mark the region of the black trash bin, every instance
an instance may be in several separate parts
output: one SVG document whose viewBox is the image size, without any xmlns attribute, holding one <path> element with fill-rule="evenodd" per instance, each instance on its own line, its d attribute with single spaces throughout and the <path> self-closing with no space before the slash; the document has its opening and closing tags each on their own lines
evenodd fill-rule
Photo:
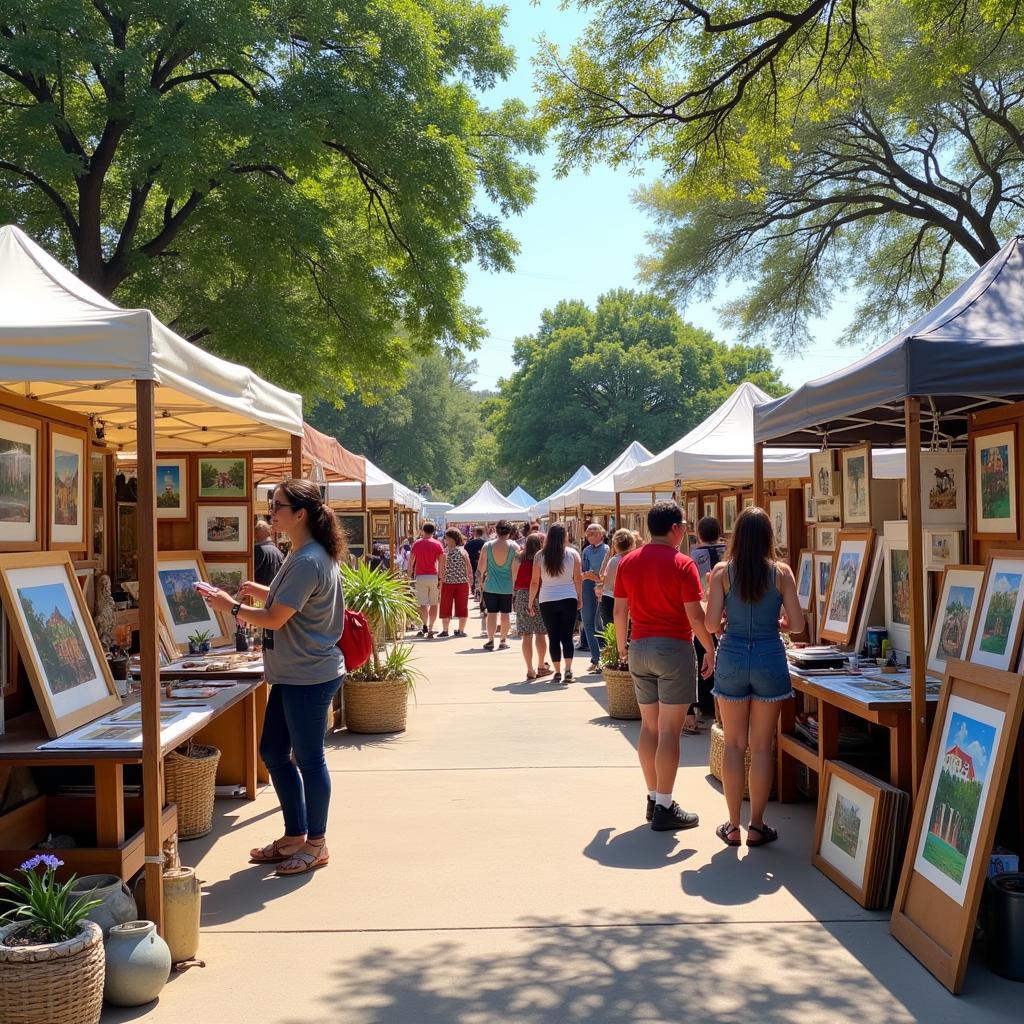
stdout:
<svg viewBox="0 0 1024 1024">
<path fill-rule="evenodd" d="M 985 890 L 985 942 L 988 965 L 995 973 L 1012 980 L 1024 982 L 1024 872 L 1007 872 L 987 878 Z"/>
</svg>

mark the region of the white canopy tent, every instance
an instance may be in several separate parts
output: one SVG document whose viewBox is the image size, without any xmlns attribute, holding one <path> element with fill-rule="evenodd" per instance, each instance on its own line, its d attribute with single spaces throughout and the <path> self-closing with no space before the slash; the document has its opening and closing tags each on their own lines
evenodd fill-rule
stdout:
<svg viewBox="0 0 1024 1024">
<path fill-rule="evenodd" d="M 656 489 L 676 490 L 676 479 L 682 489 L 707 489 L 751 483 L 754 472 L 753 408 L 771 400 L 771 396 L 752 383 L 743 382 L 720 407 L 681 439 L 646 461 L 615 473 L 614 488 L 616 492 L 645 491 Z M 764 474 L 766 478 L 781 479 L 805 477 L 809 475 L 808 449 L 766 449 L 764 455 Z"/>
<path fill-rule="evenodd" d="M 367 503 L 386 503 L 391 501 L 417 512 L 421 511 L 423 502 L 420 495 L 391 477 L 368 459 L 365 459 Z M 351 503 L 359 506 L 361 500 L 361 486 L 359 482 L 328 482 L 328 501 L 334 503 Z M 265 484 L 260 484 L 257 489 L 258 500 L 265 501 L 269 496 L 269 491 L 276 481 L 270 481 Z"/>
<path fill-rule="evenodd" d="M 472 523 L 495 522 L 502 519 L 522 519 L 525 510 L 502 495 L 488 480 L 484 482 L 474 495 L 461 504 L 449 509 L 445 519 L 450 523 Z"/>
<path fill-rule="evenodd" d="M 537 502 L 521 485 L 518 485 L 507 497 L 508 500 L 521 507 L 524 511 Z"/>
<path fill-rule="evenodd" d="M 651 458 L 652 453 L 638 441 L 634 441 L 608 465 L 590 480 L 552 500 L 550 505 L 553 510 L 571 510 L 582 506 L 583 508 L 613 507 L 615 503 L 614 474 L 627 472 L 639 464 Z M 650 504 L 650 494 L 643 495 L 639 494 L 624 495 L 620 503 L 629 506 Z M 671 495 L 659 495 L 665 497 Z"/>
<path fill-rule="evenodd" d="M 551 507 L 551 502 L 570 490 L 592 479 L 594 475 L 586 465 L 581 465 L 564 483 L 547 497 L 531 505 L 528 510 L 531 517 L 540 518 L 549 516 Z"/>
</svg>

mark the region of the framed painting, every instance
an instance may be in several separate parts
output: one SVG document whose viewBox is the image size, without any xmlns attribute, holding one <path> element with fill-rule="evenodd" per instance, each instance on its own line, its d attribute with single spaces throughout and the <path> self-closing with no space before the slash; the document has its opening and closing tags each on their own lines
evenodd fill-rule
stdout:
<svg viewBox="0 0 1024 1024">
<path fill-rule="evenodd" d="M 839 532 L 839 527 L 835 526 L 827 526 L 819 524 L 816 528 L 816 533 L 817 549 L 822 551 L 833 552 L 836 550 L 837 540 Z"/>
<path fill-rule="evenodd" d="M 965 527 L 967 520 L 967 497 L 966 452 L 963 448 L 949 451 L 930 451 L 921 453 L 921 514 L 923 527 L 952 526 Z"/>
<path fill-rule="evenodd" d="M 724 495 L 721 500 L 722 508 L 722 528 L 725 533 L 731 533 L 734 528 L 738 513 L 738 495 Z"/>
<path fill-rule="evenodd" d="M 200 458 L 198 464 L 198 497 L 219 499 L 228 498 L 248 498 L 248 484 L 247 461 L 245 457 L 232 457 L 230 458 Z"/>
<path fill-rule="evenodd" d="M 961 560 L 961 533 L 959 529 L 927 529 L 923 531 L 924 555 L 925 566 L 928 571 L 942 571 L 948 566 L 958 564 Z"/>
<path fill-rule="evenodd" d="M 812 486 L 809 482 L 802 485 L 804 509 L 804 521 L 808 524 L 812 524 L 817 522 L 815 508 L 815 500 L 813 496 Z"/>
<path fill-rule="evenodd" d="M 688 498 L 686 502 L 686 522 L 691 531 L 695 530 L 697 519 L 698 502 L 696 498 Z"/>
<path fill-rule="evenodd" d="M 742 508 L 744 509 L 749 508 L 754 506 L 754 499 L 752 495 L 744 495 L 742 501 Z"/>
<path fill-rule="evenodd" d="M 887 537 L 883 540 L 884 558 L 884 568 L 883 572 L 885 607 L 885 624 L 888 637 L 893 647 L 902 652 L 910 652 L 910 592 L 909 545 L 907 539 L 897 540 Z"/>
<path fill-rule="evenodd" d="M 158 519 L 173 519 L 180 520 L 189 518 L 188 469 L 188 459 L 168 459 L 158 458 L 156 462 L 155 476 L 156 484 L 156 515 Z"/>
<path fill-rule="evenodd" d="M 231 594 L 235 594 L 243 582 L 251 578 L 248 560 L 231 561 L 211 560 L 206 563 L 210 583 Z"/>
<path fill-rule="evenodd" d="M 776 546 L 783 551 L 788 549 L 788 501 L 785 497 L 778 499 L 770 499 L 768 511 L 774 533 Z"/>
<path fill-rule="evenodd" d="M 870 620 L 879 587 L 882 586 L 882 579 L 884 567 L 884 549 L 885 545 L 876 543 L 866 579 L 860 604 L 860 613 L 857 619 L 857 626 L 852 638 L 850 649 L 855 652 L 860 652 L 863 648 L 866 640 L 867 630 L 871 624 Z"/>
<path fill-rule="evenodd" d="M 39 469 L 41 421 L 4 411 L 0 424 L 0 542 L 6 550 L 25 550 L 40 547 L 39 512 L 41 505 L 41 480 Z"/>
<path fill-rule="evenodd" d="M 844 524 L 862 525 L 871 523 L 871 453 L 869 445 L 862 445 L 841 450 L 842 468 L 842 517 Z"/>
<path fill-rule="evenodd" d="M 835 452 L 831 450 L 825 450 L 810 454 L 811 481 L 812 493 L 813 498 L 827 500 L 839 497 L 841 489 L 835 470 Z"/>
<path fill-rule="evenodd" d="M 92 619 L 86 607 L 69 555 L 65 552 L 29 552 L 0 556 L 0 593 L 44 723 L 50 737 L 58 737 L 121 705 Z"/>
<path fill-rule="evenodd" d="M 199 550 L 207 552 L 249 552 L 249 506 L 244 504 L 232 505 L 204 505 L 197 506 L 197 534 Z"/>
<path fill-rule="evenodd" d="M 389 514 L 373 514 L 371 517 L 371 534 L 374 540 L 381 539 L 388 540 L 390 536 L 390 523 Z"/>
<path fill-rule="evenodd" d="M 905 859 L 890 926 L 891 933 L 954 994 L 961 990 L 998 819 L 1024 707 L 1024 677 L 964 661 L 950 660 L 929 744 L 924 777 L 915 807 Z"/>
<path fill-rule="evenodd" d="M 1014 665 L 1019 645 L 1024 605 L 1024 551 L 998 550 L 989 553 L 981 594 L 981 602 L 971 635 L 967 661 L 991 668 L 1006 670 Z"/>
<path fill-rule="evenodd" d="M 207 605 L 193 584 L 199 581 L 210 582 L 208 568 L 200 551 L 166 551 L 158 553 L 157 577 L 158 605 L 162 620 L 173 643 L 181 648 L 187 646 L 189 635 L 199 632 L 210 632 L 213 644 L 226 643 L 234 631 L 229 631 L 223 618 Z"/>
<path fill-rule="evenodd" d="M 816 526 L 812 525 L 808 525 L 806 528 L 806 542 L 809 549 L 816 550 L 818 546 L 816 540 Z"/>
<path fill-rule="evenodd" d="M 86 549 L 85 481 L 89 471 L 86 461 L 86 434 L 71 428 L 51 426 L 49 432 L 49 449 L 50 547 L 56 549 Z"/>
<path fill-rule="evenodd" d="M 935 614 L 931 627 L 928 644 L 926 663 L 926 672 L 933 677 L 944 678 L 948 660 L 964 658 L 979 607 L 985 571 L 984 566 L 954 565 L 945 569 Z"/>
<path fill-rule="evenodd" d="M 814 575 L 813 552 L 806 549 L 800 551 L 796 575 L 797 593 L 801 608 L 805 611 L 811 611 Z"/>
<path fill-rule="evenodd" d="M 821 629 L 821 637 L 840 643 L 848 643 L 854 631 L 861 592 L 869 563 L 874 537 L 874 530 L 844 530 L 840 533 L 825 605 L 825 611 Z"/>
<path fill-rule="evenodd" d="M 362 513 L 350 513 L 336 512 L 335 515 L 341 530 L 345 533 L 350 549 L 356 548 L 365 549 L 366 543 L 366 516 Z M 384 518 L 385 525 L 388 517 Z"/>
<path fill-rule="evenodd" d="M 816 552 L 813 557 L 814 563 L 814 589 L 816 600 L 817 621 L 821 624 L 824 622 L 825 602 L 828 592 L 831 578 L 834 555 Z"/>
<path fill-rule="evenodd" d="M 708 518 L 718 518 L 718 498 L 703 498 L 703 517 Z"/>
<path fill-rule="evenodd" d="M 1016 540 L 1018 535 L 1017 508 L 1016 430 L 1012 428 L 998 428 L 979 432 L 972 439 L 974 478 L 974 532 L 995 538 Z"/>
</svg>

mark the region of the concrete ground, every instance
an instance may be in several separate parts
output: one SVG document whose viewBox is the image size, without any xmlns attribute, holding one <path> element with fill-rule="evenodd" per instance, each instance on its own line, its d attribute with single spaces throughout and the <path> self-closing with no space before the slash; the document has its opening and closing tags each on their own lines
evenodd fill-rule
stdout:
<svg viewBox="0 0 1024 1024">
<path fill-rule="evenodd" d="M 988 1022 L 1020 1020 L 1021 986 L 997 978 L 976 957 L 961 997 L 952 997 L 888 933 L 888 914 L 866 912 L 810 865 L 813 811 L 809 805 L 773 805 L 767 818 L 780 830 L 781 842 L 762 850 L 726 849 L 712 831 L 726 816 L 720 789 L 707 774 L 707 736 L 684 737 L 676 798 L 701 814 L 701 828 L 681 833 L 652 833 L 644 821 L 645 792 L 634 753 L 639 724 L 607 718 L 600 677 L 585 677 L 568 687 L 526 682 L 519 648 L 487 654 L 475 638 L 416 641 L 421 680 L 405 735 L 373 737 L 338 733 L 330 739 L 327 757 L 334 784 L 329 837 L 331 866 L 311 875 L 279 880 L 269 868 L 247 864 L 247 850 L 279 835 L 281 821 L 272 789 L 253 802 L 219 801 L 213 834 L 182 845 L 182 857 L 204 880 L 202 956 L 207 965 L 173 977 L 158 1002 L 135 1010 L 106 1010 L 103 1024 L 144 1019 L 149 1024 L 342 1022 L 352 1024 L 526 1024 L 767 1020 L 774 1022 Z"/>
</svg>

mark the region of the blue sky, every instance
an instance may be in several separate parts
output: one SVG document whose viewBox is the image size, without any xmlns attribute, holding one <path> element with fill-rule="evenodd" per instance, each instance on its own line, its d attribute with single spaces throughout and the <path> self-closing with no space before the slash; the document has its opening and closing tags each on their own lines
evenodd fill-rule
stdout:
<svg viewBox="0 0 1024 1024">
<path fill-rule="evenodd" d="M 522 246 L 515 274 L 493 274 L 471 267 L 465 300 L 482 309 L 490 336 L 472 357 L 478 362 L 477 385 L 491 388 L 512 370 L 511 355 L 514 338 L 534 332 L 542 311 L 563 299 L 578 298 L 592 304 L 599 294 L 616 287 L 635 287 L 636 259 L 647 250 L 645 235 L 652 224 L 631 202 L 631 194 L 641 181 L 625 171 L 597 167 L 587 175 L 577 170 L 562 180 L 554 178 L 552 156 L 548 152 L 534 161 L 539 173 L 536 201 L 522 217 L 512 219 L 508 224 Z M 491 105 L 510 95 L 534 104 L 531 59 L 542 32 L 564 49 L 582 33 L 587 18 L 574 8 L 563 12 L 556 0 L 513 0 L 508 5 L 505 39 L 519 54 L 515 75 L 483 98 Z M 792 387 L 846 365 L 858 358 L 858 351 L 838 348 L 833 341 L 845 325 L 847 314 L 838 312 L 819 325 L 818 341 L 797 359 L 778 359 L 785 382 Z M 683 313 L 690 321 L 713 332 L 720 340 L 731 341 L 715 314 L 713 302 L 690 305 Z"/>
</svg>

